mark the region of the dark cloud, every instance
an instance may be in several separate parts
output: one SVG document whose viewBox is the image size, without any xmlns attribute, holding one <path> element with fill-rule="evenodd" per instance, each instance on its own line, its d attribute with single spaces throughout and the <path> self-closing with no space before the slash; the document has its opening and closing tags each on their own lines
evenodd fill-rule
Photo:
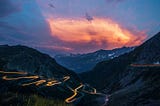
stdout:
<svg viewBox="0 0 160 106">
<path fill-rule="evenodd" d="M 122 2 L 126 0 L 124 0 L 106 0 L 106 2 Z"/>
<path fill-rule="evenodd" d="M 18 30 L 16 28 L 11 26 L 6 22 L 0 21 L 0 28 L 12 30 Z"/>
<path fill-rule="evenodd" d="M 87 29 L 87 33 L 90 35 L 98 35 L 98 33 L 96 31 L 88 30 Z"/>
<path fill-rule="evenodd" d="M 11 14 L 20 10 L 20 7 L 15 4 L 12 3 L 11 0 L 0 0 L 0 17 L 4 17 L 9 15 L 10 14 Z"/>
<path fill-rule="evenodd" d="M 93 17 L 92 17 L 87 13 L 86 12 L 85 16 L 88 21 L 92 21 L 93 19 Z"/>
<path fill-rule="evenodd" d="M 55 7 L 54 5 L 50 3 L 51 4 L 47 4 L 52 8 L 56 8 Z"/>
</svg>

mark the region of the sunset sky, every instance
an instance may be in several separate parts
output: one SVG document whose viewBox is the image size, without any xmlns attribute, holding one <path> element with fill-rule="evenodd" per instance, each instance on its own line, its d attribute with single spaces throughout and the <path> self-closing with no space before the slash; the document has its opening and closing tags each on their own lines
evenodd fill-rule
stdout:
<svg viewBox="0 0 160 106">
<path fill-rule="evenodd" d="M 0 45 L 5 44 L 15 45 L 19 44 L 41 49 L 42 50 L 47 50 L 60 52 L 81 53 L 85 53 L 95 51 L 99 49 L 111 49 L 119 47 L 128 46 L 135 46 L 140 44 L 152 36 L 160 30 L 160 0 L 0 0 Z"/>
</svg>

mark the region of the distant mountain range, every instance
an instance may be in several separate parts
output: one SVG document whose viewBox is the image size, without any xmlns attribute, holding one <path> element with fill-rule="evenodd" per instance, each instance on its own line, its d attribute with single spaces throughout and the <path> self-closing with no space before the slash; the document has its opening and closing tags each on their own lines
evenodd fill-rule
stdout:
<svg viewBox="0 0 160 106">
<path fill-rule="evenodd" d="M 119 48 L 111 50 L 102 50 L 102 49 L 92 53 L 82 54 L 78 54 L 56 55 L 55 58 L 57 62 L 63 66 L 68 68 L 69 69 L 73 70 L 78 73 L 83 72 L 90 70 L 94 67 L 95 67 L 96 64 L 103 61 L 112 59 L 121 55 L 125 53 L 127 53 L 133 50 L 134 50 L 135 47 L 121 47 L 123 48 Z"/>
<path fill-rule="evenodd" d="M 132 51 L 128 53 L 115 58 L 108 61 L 104 61 L 97 64 L 91 71 L 80 74 L 82 80 L 83 79 L 85 83 L 86 82 L 97 88 L 101 91 L 110 95 L 108 105 L 111 106 L 159 106 L 160 104 L 160 51 L 160 32 L 153 37 L 138 47 L 137 47 Z"/>
</svg>

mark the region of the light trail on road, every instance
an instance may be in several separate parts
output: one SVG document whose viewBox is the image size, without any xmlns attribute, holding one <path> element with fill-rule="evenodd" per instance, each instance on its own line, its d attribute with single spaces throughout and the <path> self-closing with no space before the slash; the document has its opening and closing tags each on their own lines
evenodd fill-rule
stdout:
<svg viewBox="0 0 160 106">
<path fill-rule="evenodd" d="M 32 82 L 30 83 L 22 84 L 22 86 L 28 86 L 34 84 L 37 86 L 38 86 L 46 82 L 46 80 L 40 80 L 38 81 Z"/>
<path fill-rule="evenodd" d="M 160 64 L 132 64 L 129 66 L 136 67 L 160 67 Z"/>
<path fill-rule="evenodd" d="M 64 82 L 70 79 L 70 76 L 66 76 L 62 78 L 64 79 Z"/>
<path fill-rule="evenodd" d="M 76 100 L 75 96 L 76 97 L 78 90 L 79 89 L 83 87 L 85 85 L 82 84 L 80 85 L 73 90 L 73 94 L 74 93 L 70 98 L 69 96 L 66 100 L 65 98 L 65 102 L 70 103 L 74 102 Z"/>
<path fill-rule="evenodd" d="M 32 76 L 25 76 L 28 74 L 25 72 L 12 72 L 0 71 L 0 74 L 6 74 L 3 76 L 2 77 L 3 80 L 12 81 L 24 79 L 30 79 L 26 81 L 31 81 L 27 83 L 22 83 L 21 86 L 28 86 L 32 85 L 39 86 L 41 85 L 49 87 L 57 85 L 64 83 L 69 80 L 70 80 L 70 76 L 65 76 L 61 78 L 57 79 L 59 78 L 55 79 L 45 79 L 42 75 L 41 77 L 36 75 Z M 85 93 L 90 94 L 100 94 L 102 93 L 97 93 L 96 89 L 91 87 L 90 88 L 89 92 L 88 90 L 85 90 L 85 88 L 87 85 L 80 83 L 80 85 L 78 87 L 74 88 L 73 88 L 68 85 L 66 85 L 68 89 L 69 88 L 73 93 L 73 95 L 65 99 L 65 102 L 68 103 L 72 103 L 78 99 L 84 96 Z M 9 77 L 7 76 L 9 75 L 14 75 L 14 76 L 14 77 Z M 16 75 L 22 75 L 24 76 L 20 76 L 16 77 L 15 76 Z M 80 96 L 76 97 L 78 94 L 79 92 L 80 94 Z"/>
<path fill-rule="evenodd" d="M 47 82 L 46 86 L 52 86 L 63 83 L 61 82 L 56 81 L 58 80 L 55 80 Z"/>
<path fill-rule="evenodd" d="M 26 79 L 38 79 L 40 77 L 38 76 L 29 76 L 23 77 L 11 78 L 6 77 L 8 76 L 3 76 L 2 79 L 7 80 L 13 80 Z"/>
<path fill-rule="evenodd" d="M 0 71 L 0 74 L 27 74 L 27 72 L 12 72 Z"/>
</svg>

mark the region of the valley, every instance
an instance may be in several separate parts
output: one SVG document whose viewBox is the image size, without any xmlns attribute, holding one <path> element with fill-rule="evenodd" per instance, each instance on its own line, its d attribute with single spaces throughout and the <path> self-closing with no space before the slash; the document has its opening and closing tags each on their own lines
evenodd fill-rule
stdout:
<svg viewBox="0 0 160 106">
<path fill-rule="evenodd" d="M 74 54 L 58 55 L 54 56 L 55 60 L 61 65 L 71 70 L 72 70 L 77 73 L 81 73 L 84 72 L 89 71 L 95 67 L 97 63 L 104 61 L 106 61 L 114 58 L 129 52 L 133 51 L 136 48 L 134 47 L 121 47 L 123 48 L 118 48 L 110 50 L 104 50 L 102 49 L 94 52 L 83 54 Z"/>
<path fill-rule="evenodd" d="M 101 96 L 100 95 L 104 96 L 104 103 L 102 104 L 98 104 L 99 106 L 106 105 L 107 101 L 105 100 L 108 100 L 107 96 L 103 95 L 105 94 L 97 93 L 96 89 L 84 84 L 80 83 L 80 85 L 74 88 L 73 88 L 66 83 L 69 79 L 70 81 L 70 76 L 65 76 L 61 78 L 49 79 L 42 77 L 44 76 L 30 75 L 26 72 L 21 71 L 17 72 L 19 71 L 13 72 L 14 71 L 9 72 L 5 71 L 0 71 L 0 76 L 2 80 L 3 81 L 1 82 L 6 81 L 9 83 L 11 81 L 16 81 L 16 85 L 24 87 L 29 86 L 37 86 L 38 88 L 43 87 L 50 87 L 60 85 L 62 85 L 69 89 L 70 91 L 67 92 L 72 92 L 72 94 L 74 94 L 69 97 L 65 98 L 64 102 L 65 101 L 67 103 L 74 103 L 80 99 L 84 97 L 82 96 L 89 95 L 97 95 Z"/>
<path fill-rule="evenodd" d="M 119 105 L 120 106 L 127 106 L 131 104 L 131 106 L 138 106 L 136 105 L 145 106 L 149 105 L 158 106 L 160 103 L 160 92 L 159 94 L 160 88 L 160 79 L 159 81 L 160 73 L 160 63 L 159 65 L 160 57 L 160 48 L 159 44 L 160 38 L 160 33 L 157 33 L 157 34 L 136 48 L 132 51 L 126 54 L 120 56 L 108 61 L 104 61 L 100 63 L 97 64 L 91 71 L 80 74 L 81 78 L 82 79 L 87 83 L 91 84 L 91 86 L 95 87 L 100 91 L 109 95 L 109 101 L 108 105 L 111 106 L 117 106 L 118 103 Z"/>
<path fill-rule="evenodd" d="M 0 106 L 160 106 L 160 11 L 160 0 L 0 0 Z"/>
</svg>

